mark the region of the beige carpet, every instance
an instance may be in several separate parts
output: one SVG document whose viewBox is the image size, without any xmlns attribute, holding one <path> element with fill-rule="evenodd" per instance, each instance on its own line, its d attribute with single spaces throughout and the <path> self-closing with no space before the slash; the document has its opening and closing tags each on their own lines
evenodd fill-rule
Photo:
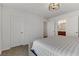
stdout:
<svg viewBox="0 0 79 59">
<path fill-rule="evenodd" d="M 28 45 L 23 45 L 15 47 L 14 47 L 8 50 L 3 51 L 1 55 L 2 56 L 28 56 Z"/>
</svg>

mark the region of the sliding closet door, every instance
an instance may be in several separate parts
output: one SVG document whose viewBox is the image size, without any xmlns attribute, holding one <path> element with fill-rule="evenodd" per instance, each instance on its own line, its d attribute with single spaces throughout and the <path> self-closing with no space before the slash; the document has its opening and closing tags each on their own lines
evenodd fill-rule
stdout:
<svg viewBox="0 0 79 59">
<path fill-rule="evenodd" d="M 11 27 L 10 22 L 10 13 L 8 8 L 7 7 L 3 7 L 2 12 L 2 49 L 5 50 L 10 48 L 10 37 L 11 39 L 10 34 L 10 25 Z"/>
</svg>

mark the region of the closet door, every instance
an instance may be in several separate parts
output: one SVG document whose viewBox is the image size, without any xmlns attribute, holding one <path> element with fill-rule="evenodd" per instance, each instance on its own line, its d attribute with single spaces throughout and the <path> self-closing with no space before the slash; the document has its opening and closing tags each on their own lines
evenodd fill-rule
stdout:
<svg viewBox="0 0 79 59">
<path fill-rule="evenodd" d="M 16 10 L 15 10 L 11 8 L 9 11 L 10 13 L 10 34 L 11 34 L 10 38 L 11 36 L 10 41 L 10 47 L 15 47 L 21 45 L 25 44 L 24 43 L 24 16 L 20 15 L 22 14 Z"/>
<path fill-rule="evenodd" d="M 10 13 L 8 8 L 6 7 L 1 7 L 3 8 L 2 11 L 2 49 L 5 50 L 10 48 L 10 37 L 11 39 L 10 32 L 10 25 L 11 27 L 10 22 Z"/>
<path fill-rule="evenodd" d="M 24 43 L 24 24 L 23 15 L 22 17 L 21 13 L 18 13 L 20 12 L 13 10 L 15 9 L 11 9 L 8 7 L 4 6 L 2 10 L 2 19 L 1 23 L 3 23 L 1 25 L 2 31 L 1 35 L 2 34 L 1 38 L 2 36 L 2 42 L 1 40 L 2 44 L 2 50 L 5 50 L 10 48 L 13 47 L 21 45 L 25 44 Z"/>
<path fill-rule="evenodd" d="M 14 46 L 16 46 L 23 45 L 24 41 L 24 22 L 23 18 L 20 14 L 16 13 L 18 14 L 14 15 Z"/>
</svg>

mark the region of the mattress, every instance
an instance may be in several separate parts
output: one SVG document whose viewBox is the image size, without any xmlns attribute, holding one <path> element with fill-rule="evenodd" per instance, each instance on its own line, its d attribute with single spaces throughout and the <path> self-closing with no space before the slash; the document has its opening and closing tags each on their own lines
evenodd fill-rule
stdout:
<svg viewBox="0 0 79 59">
<path fill-rule="evenodd" d="M 55 37 L 56 36 L 48 38 L 39 39 L 33 42 L 32 50 L 34 50 L 37 55 L 40 56 L 78 56 L 79 54 L 79 42 L 78 38 L 74 37 L 67 37 L 57 36 Z"/>
</svg>

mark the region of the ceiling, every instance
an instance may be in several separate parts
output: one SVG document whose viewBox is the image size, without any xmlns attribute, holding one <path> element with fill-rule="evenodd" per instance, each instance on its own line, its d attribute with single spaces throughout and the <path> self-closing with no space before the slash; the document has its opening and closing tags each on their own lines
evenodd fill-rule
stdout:
<svg viewBox="0 0 79 59">
<path fill-rule="evenodd" d="M 79 3 L 60 3 L 60 9 L 59 9 L 55 11 L 50 12 L 48 9 L 48 5 L 50 4 L 47 3 L 10 3 L 6 4 L 3 4 L 6 6 L 20 10 L 21 10 L 35 14 L 43 17 L 47 19 L 53 17 L 66 13 L 74 11 L 79 10 Z"/>
</svg>

